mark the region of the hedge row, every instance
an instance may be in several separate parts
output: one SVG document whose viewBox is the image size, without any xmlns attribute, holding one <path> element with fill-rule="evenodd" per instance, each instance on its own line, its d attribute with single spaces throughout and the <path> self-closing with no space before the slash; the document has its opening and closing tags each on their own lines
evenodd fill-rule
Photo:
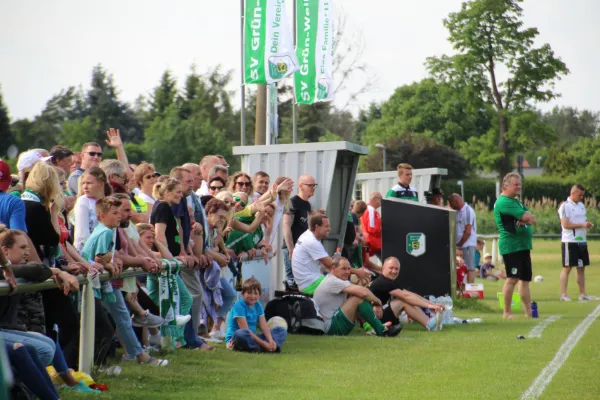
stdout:
<svg viewBox="0 0 600 400">
<path fill-rule="evenodd" d="M 568 197 L 570 189 L 576 183 L 571 179 L 565 179 L 546 177 L 527 177 L 523 182 L 523 198 L 537 201 L 547 199 L 559 202 L 563 201 Z M 464 184 L 465 200 L 469 203 L 473 203 L 476 201 L 484 203 L 491 209 L 496 199 L 496 181 L 493 179 L 476 178 L 463 180 Z M 441 187 L 446 196 L 452 193 L 460 193 L 460 186 L 457 185 L 457 180 L 442 180 Z"/>
</svg>

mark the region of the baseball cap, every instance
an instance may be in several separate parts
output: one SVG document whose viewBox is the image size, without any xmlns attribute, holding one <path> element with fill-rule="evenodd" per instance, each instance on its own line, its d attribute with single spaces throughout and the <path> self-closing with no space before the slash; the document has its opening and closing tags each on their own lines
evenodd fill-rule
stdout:
<svg viewBox="0 0 600 400">
<path fill-rule="evenodd" d="M 492 257 L 491 253 L 485 253 L 484 255 L 484 259 L 490 257 L 491 258 Z"/>
<path fill-rule="evenodd" d="M 34 165 L 39 161 L 45 162 L 53 158 L 51 156 L 47 157 L 43 157 L 41 153 L 35 150 L 28 150 L 20 155 L 18 159 L 17 168 L 19 172 L 25 169 L 30 168 Z"/>
<path fill-rule="evenodd" d="M 5 191 L 9 188 L 10 184 L 11 186 L 12 178 L 9 165 L 5 162 L 1 160 L 0 161 L 0 191 Z"/>
</svg>

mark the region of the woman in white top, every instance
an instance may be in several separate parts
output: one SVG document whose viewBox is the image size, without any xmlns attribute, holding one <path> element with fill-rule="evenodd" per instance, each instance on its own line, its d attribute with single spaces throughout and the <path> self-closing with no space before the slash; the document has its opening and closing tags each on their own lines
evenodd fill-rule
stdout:
<svg viewBox="0 0 600 400">
<path fill-rule="evenodd" d="M 92 167 L 84 172 L 79 181 L 79 196 L 73 209 L 74 223 L 74 244 L 76 249 L 81 253 L 84 245 L 98 223 L 95 208 L 96 202 L 112 192 L 107 182 L 107 177 L 103 170 L 98 167 Z"/>
<path fill-rule="evenodd" d="M 157 177 L 155 174 L 155 167 L 151 164 L 144 162 L 137 166 L 134 172 L 134 180 L 139 190 L 134 193 L 148 205 L 148 210 L 152 210 L 153 206 L 157 199 L 153 195 L 153 188 L 157 181 Z"/>
</svg>

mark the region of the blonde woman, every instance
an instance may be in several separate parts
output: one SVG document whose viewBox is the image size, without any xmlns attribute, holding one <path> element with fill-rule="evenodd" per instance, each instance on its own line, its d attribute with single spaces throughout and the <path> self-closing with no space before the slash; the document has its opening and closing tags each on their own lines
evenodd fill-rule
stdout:
<svg viewBox="0 0 600 400">
<path fill-rule="evenodd" d="M 253 183 L 251 177 L 247 174 L 241 171 L 238 171 L 229 178 L 228 186 L 228 190 L 233 193 L 234 192 L 243 192 L 249 195 L 253 195 L 254 191 Z"/>
<path fill-rule="evenodd" d="M 157 199 L 153 195 L 153 190 L 154 186 L 157 182 L 157 178 L 154 165 L 144 162 L 137 166 L 133 174 L 133 178 L 138 189 L 133 192 L 147 204 L 150 210 Z"/>
</svg>

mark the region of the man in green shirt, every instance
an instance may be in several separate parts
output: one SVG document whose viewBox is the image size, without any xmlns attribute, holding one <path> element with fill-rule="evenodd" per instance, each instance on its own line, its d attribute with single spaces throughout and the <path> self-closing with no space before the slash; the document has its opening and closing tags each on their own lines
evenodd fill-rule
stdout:
<svg viewBox="0 0 600 400">
<path fill-rule="evenodd" d="M 413 169 L 411 165 L 406 163 L 402 163 L 397 166 L 398 174 L 399 179 L 398 184 L 391 188 L 386 194 L 386 198 L 394 197 L 406 200 L 414 201 L 419 202 L 417 189 L 409 185 L 412 181 Z"/>
<path fill-rule="evenodd" d="M 530 252 L 532 248 L 532 225 L 536 223 L 536 217 L 516 198 L 521 192 L 521 178 L 519 174 L 512 172 L 505 176 L 502 183 L 502 192 L 495 202 L 494 210 L 495 221 L 500 234 L 499 245 L 499 250 L 504 260 L 507 278 L 503 288 L 504 304 L 503 318 L 514 318 L 511 309 L 512 298 L 516 284 L 519 283 L 519 293 L 527 316 L 531 317 L 531 298 L 529 285 L 532 278 L 532 268 Z"/>
</svg>

